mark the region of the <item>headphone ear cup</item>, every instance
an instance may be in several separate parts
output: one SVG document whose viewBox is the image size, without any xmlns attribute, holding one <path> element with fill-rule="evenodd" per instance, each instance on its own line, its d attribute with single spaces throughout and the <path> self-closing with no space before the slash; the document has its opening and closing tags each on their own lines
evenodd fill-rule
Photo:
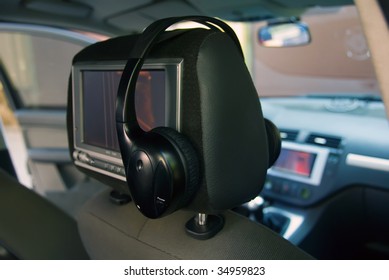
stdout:
<svg viewBox="0 0 389 280">
<path fill-rule="evenodd" d="M 167 127 L 158 127 L 151 130 L 151 131 L 160 135 L 169 141 L 176 149 L 182 158 L 182 162 L 184 167 L 186 179 L 186 184 L 183 198 L 180 204 L 182 206 L 187 205 L 193 197 L 199 185 L 200 177 L 200 166 L 198 157 L 194 148 L 187 138 L 182 134 L 171 128 Z"/>
<path fill-rule="evenodd" d="M 268 167 L 270 168 L 276 161 L 278 159 L 281 149 L 281 138 L 280 133 L 277 127 L 274 123 L 267 119 L 263 119 L 265 120 L 265 125 L 267 136 L 268 143 L 269 159 Z"/>
</svg>

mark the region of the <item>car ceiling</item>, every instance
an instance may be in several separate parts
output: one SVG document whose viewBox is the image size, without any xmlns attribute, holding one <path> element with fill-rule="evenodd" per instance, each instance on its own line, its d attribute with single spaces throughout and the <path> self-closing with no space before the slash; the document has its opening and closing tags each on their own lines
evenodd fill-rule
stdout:
<svg viewBox="0 0 389 280">
<path fill-rule="evenodd" d="M 353 0 L 224 0 L 114 0 L 110 1 L 102 0 L 73 0 L 69 1 L 57 0 L 0 0 L 0 21 L 24 22 L 57 26 L 74 29 L 79 29 L 109 34 L 118 34 L 138 32 L 153 21 L 164 17 L 200 14 L 219 17 L 227 20 L 238 21 L 246 21 L 261 20 L 278 17 L 298 16 L 308 8 L 319 6 L 325 7 L 352 4 Z"/>
</svg>

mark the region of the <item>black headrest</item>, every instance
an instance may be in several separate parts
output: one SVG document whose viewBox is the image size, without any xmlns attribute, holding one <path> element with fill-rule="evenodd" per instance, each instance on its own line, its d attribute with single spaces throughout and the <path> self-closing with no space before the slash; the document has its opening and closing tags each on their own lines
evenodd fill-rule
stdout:
<svg viewBox="0 0 389 280">
<path fill-rule="evenodd" d="M 181 99 L 181 133 L 189 138 L 195 149 L 200 159 L 200 186 L 192 201 L 187 207 L 197 212 L 210 213 L 231 208 L 248 201 L 258 195 L 263 186 L 269 161 L 267 137 L 265 125 L 257 93 L 248 70 L 240 52 L 234 42 L 225 34 L 218 31 L 202 29 L 192 29 L 166 32 L 152 50 L 148 58 L 183 58 L 182 92 Z M 125 60 L 132 45 L 137 38 L 137 34 L 116 38 L 95 44 L 88 47 L 75 56 L 73 63 L 99 61 Z M 128 191 L 126 185 L 119 180 L 99 175 L 85 169 L 80 169 L 124 193 Z M 73 124 L 71 87 L 69 87 L 68 122 L 68 130 L 71 155 L 73 152 Z"/>
</svg>

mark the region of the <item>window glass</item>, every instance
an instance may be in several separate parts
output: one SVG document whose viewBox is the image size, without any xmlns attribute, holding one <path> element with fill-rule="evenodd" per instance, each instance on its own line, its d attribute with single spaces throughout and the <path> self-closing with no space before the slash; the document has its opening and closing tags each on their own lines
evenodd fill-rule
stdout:
<svg viewBox="0 0 389 280">
<path fill-rule="evenodd" d="M 310 44 L 296 47 L 272 48 L 266 48 L 257 41 L 259 29 L 267 23 L 254 23 L 252 31 L 254 64 L 252 72 L 255 85 L 260 96 L 266 96 L 270 97 L 277 96 L 316 95 L 347 95 L 352 96 L 359 95 L 380 96 L 379 85 L 376 78 L 369 50 L 359 18 L 359 14 L 354 6 L 345 6 L 334 8 L 312 8 L 301 16 L 301 20 L 309 27 L 312 40 Z"/>
<path fill-rule="evenodd" d="M 17 123 L 16 119 L 9 106 L 5 95 L 5 91 L 1 80 L 0 82 L 0 117 L 3 125 L 6 126 L 15 126 Z"/>
<path fill-rule="evenodd" d="M 15 32 L 0 32 L 0 58 L 3 63 L 14 86 L 18 91 L 23 107 L 32 108 L 61 108 L 66 106 L 68 81 L 73 56 L 84 47 L 72 43 L 56 39 L 46 37 Z"/>
</svg>

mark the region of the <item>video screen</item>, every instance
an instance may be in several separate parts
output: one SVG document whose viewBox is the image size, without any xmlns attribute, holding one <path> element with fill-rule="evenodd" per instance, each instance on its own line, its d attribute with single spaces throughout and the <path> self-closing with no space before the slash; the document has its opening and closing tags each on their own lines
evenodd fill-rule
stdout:
<svg viewBox="0 0 389 280">
<path fill-rule="evenodd" d="M 300 151 L 282 148 L 280 155 L 273 168 L 282 171 L 306 177 L 310 177 L 311 175 L 313 166 L 317 155 L 314 153 Z"/>
<path fill-rule="evenodd" d="M 84 70 L 82 73 L 82 108 L 83 130 L 83 143 L 114 151 L 120 151 L 116 130 L 116 102 L 117 92 L 122 73 L 122 71 L 112 70 Z M 136 113 L 139 124 L 143 130 L 148 131 L 158 126 L 165 126 L 165 110 L 166 106 L 165 85 L 165 70 L 142 70 L 139 75 L 136 87 L 135 99 Z"/>
</svg>

